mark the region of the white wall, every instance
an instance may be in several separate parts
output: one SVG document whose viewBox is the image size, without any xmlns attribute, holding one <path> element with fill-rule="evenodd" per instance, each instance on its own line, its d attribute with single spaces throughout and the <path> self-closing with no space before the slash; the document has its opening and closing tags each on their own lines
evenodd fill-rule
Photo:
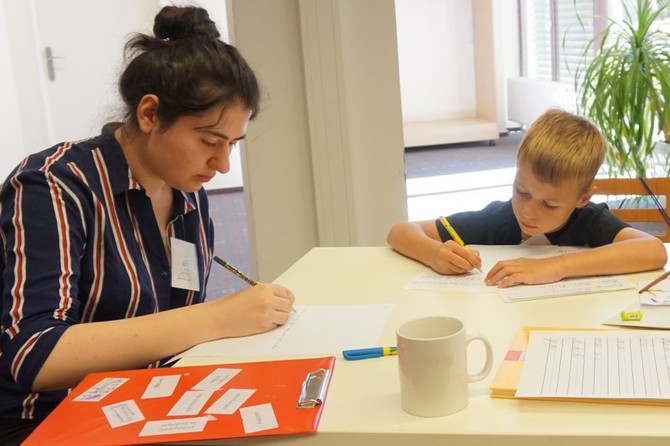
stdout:
<svg viewBox="0 0 670 446">
<path fill-rule="evenodd" d="M 0 98 L 0 138 L 2 142 L 0 170 L 0 183 L 4 180 L 14 166 L 19 162 L 23 155 L 23 136 L 21 130 L 21 122 L 18 110 L 15 79 L 12 69 L 8 36 L 6 32 L 0 32 Z M 7 20 L 4 3 L 0 1 L 0 30 L 7 30 Z"/>
<path fill-rule="evenodd" d="M 243 157 L 247 212 L 253 223 L 249 232 L 261 280 L 272 280 L 314 246 L 347 245 L 383 245 L 390 224 L 407 216 L 403 158 L 402 130 L 393 3 L 386 0 L 273 0 L 233 0 L 233 19 L 237 46 L 258 73 L 265 91 L 263 111 L 250 128 Z M 309 51 L 313 46 L 322 47 L 324 51 Z"/>
<path fill-rule="evenodd" d="M 4 18 L 4 24 L 0 28 L 0 41 L 5 42 L 0 47 L 0 58 L 8 63 L 2 63 L 0 69 L 8 82 L 0 83 L 1 110 L 9 116 L 6 127 L 1 127 L 0 139 L 10 138 L 14 143 L 13 145 L 3 143 L 0 151 L 3 161 L 0 165 L 0 176 L 3 180 L 19 159 L 34 151 L 46 147 L 49 141 L 45 117 L 42 111 L 44 106 L 40 89 L 35 87 L 40 85 L 42 73 L 39 66 L 36 53 L 37 43 L 35 38 L 32 9 L 32 1 L 18 0 L 1 1 Z M 7 118 L 2 118 L 3 126 Z M 4 98 L 9 98 L 6 103 Z"/>
<path fill-rule="evenodd" d="M 476 102 L 471 0 L 395 0 L 396 13 L 398 52 L 403 116 L 405 121 L 441 120 L 476 116 Z"/>
<path fill-rule="evenodd" d="M 230 160 L 230 170 L 226 175 L 218 174 L 206 186 L 207 190 L 239 188 L 243 187 L 243 180 L 241 158 L 240 150 L 244 150 L 244 146 L 242 145 L 231 153 Z M 214 20 L 221 34 L 221 39 L 232 44 L 228 26 L 227 0 L 198 0 L 198 5 L 206 9 L 212 20 Z M 160 3 L 170 4 L 175 3 L 171 1 L 163 1 Z"/>
<path fill-rule="evenodd" d="M 489 100 L 488 82 L 484 81 L 478 90 L 476 83 L 477 76 L 475 58 L 475 50 L 473 42 L 473 0 L 395 0 L 403 118 L 405 122 L 470 118 L 482 115 L 482 108 L 478 109 L 477 100 L 482 104 Z M 507 126 L 505 95 L 507 78 L 518 76 L 518 21 L 517 2 L 506 0 L 493 0 L 493 30 L 479 30 L 493 33 L 493 56 L 485 61 L 484 70 L 491 70 L 495 78 L 494 92 L 495 114 L 499 133 L 505 133 Z M 475 4 L 474 9 L 486 6 Z"/>
<path fill-rule="evenodd" d="M 507 79 L 514 78 L 520 76 L 519 24 L 518 2 L 511 2 L 504 0 L 494 0 L 494 9 L 496 25 L 496 41 L 498 45 L 499 62 L 500 72 L 497 76 L 497 88 L 499 92 L 498 111 L 498 124 L 503 126 L 498 130 L 502 133 L 508 127 L 513 127 L 519 124 L 509 121 L 507 114 Z"/>
</svg>

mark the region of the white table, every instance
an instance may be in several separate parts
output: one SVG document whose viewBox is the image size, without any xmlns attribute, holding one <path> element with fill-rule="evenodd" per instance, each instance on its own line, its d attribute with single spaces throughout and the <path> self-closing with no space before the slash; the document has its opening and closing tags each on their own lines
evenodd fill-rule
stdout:
<svg viewBox="0 0 670 446">
<path fill-rule="evenodd" d="M 402 321 L 426 315 L 444 314 L 462 319 L 468 332 L 480 332 L 491 341 L 494 352 L 494 366 L 491 375 L 484 381 L 470 385 L 470 402 L 466 409 L 454 415 L 438 418 L 420 418 L 404 413 L 400 406 L 397 357 L 390 357 L 350 362 L 338 357 L 318 432 L 314 435 L 214 441 L 207 444 L 355 445 L 478 445 L 483 446 L 578 445 L 670 445 L 670 407 L 491 399 L 489 385 L 515 334 L 521 325 L 580 327 L 602 327 L 601 322 L 637 299 L 637 293 L 632 290 L 511 303 L 506 303 L 495 293 L 466 293 L 405 290 L 404 286 L 423 270 L 424 266 L 383 247 L 349 247 L 345 248 L 314 248 L 274 281 L 292 289 L 299 304 L 393 303 L 394 307 L 381 336 L 379 345 L 395 345 L 395 329 Z M 227 357 L 223 358 L 190 358 L 182 364 L 243 361 L 268 358 Z M 658 272 L 634 275 L 641 280 L 651 280 Z M 479 369 L 479 363 L 473 364 L 483 353 L 476 350 L 471 370 Z"/>
</svg>

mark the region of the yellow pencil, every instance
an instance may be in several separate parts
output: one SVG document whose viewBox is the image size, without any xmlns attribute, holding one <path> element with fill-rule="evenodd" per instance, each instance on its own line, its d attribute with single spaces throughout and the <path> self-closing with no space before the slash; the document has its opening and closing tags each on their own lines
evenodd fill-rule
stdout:
<svg viewBox="0 0 670 446">
<path fill-rule="evenodd" d="M 241 279 L 248 283 L 249 285 L 254 286 L 259 283 L 253 279 L 252 279 L 224 260 L 217 256 L 213 256 L 213 260 L 217 263 L 225 268 Z M 295 308 L 291 308 L 291 312 L 296 312 Z"/>
<path fill-rule="evenodd" d="M 241 272 L 236 268 L 228 263 L 217 256 L 213 256 L 213 260 L 222 266 L 227 269 L 235 275 L 246 282 L 252 286 L 258 285 L 256 281 L 250 278 Z"/>
<path fill-rule="evenodd" d="M 465 244 L 461 238 L 455 230 L 444 216 L 440 216 L 439 220 L 447 231 L 448 231 L 451 236 L 453 240 L 461 246 L 465 247 Z M 476 267 L 476 268 L 480 273 L 482 272 L 480 268 Z"/>
</svg>

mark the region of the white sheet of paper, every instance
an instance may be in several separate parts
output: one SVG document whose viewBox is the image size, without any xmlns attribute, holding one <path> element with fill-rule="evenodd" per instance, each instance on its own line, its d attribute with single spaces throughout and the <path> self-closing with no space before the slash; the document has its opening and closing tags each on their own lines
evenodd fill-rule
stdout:
<svg viewBox="0 0 670 446">
<path fill-rule="evenodd" d="M 187 433 L 202 432 L 210 418 L 207 415 L 202 417 L 186 418 L 180 419 L 166 420 L 150 421 L 145 424 L 139 434 L 140 437 L 160 435 Z"/>
<path fill-rule="evenodd" d="M 206 409 L 205 413 L 212 414 L 217 414 L 228 415 L 232 414 L 240 408 L 253 394 L 257 390 L 253 389 L 228 389 L 225 393 L 208 408 Z"/>
<path fill-rule="evenodd" d="M 368 305 L 329 305 L 295 306 L 296 313 L 291 313 L 287 323 L 268 332 L 252 336 L 224 339 L 202 343 L 176 356 L 175 359 L 192 356 L 217 356 L 226 355 L 230 356 L 263 355 L 302 355 L 339 354 L 343 349 L 364 348 L 376 345 L 381 332 L 385 325 L 393 304 L 370 304 Z"/>
<path fill-rule="evenodd" d="M 172 395 L 180 379 L 181 375 L 167 375 L 165 376 L 159 376 L 153 377 L 147 386 L 141 398 L 142 399 L 146 399 L 166 397 Z"/>
<path fill-rule="evenodd" d="M 242 418 L 244 430 L 246 434 L 272 429 L 279 427 L 277 420 L 272 407 L 271 402 L 259 405 L 246 407 L 239 410 Z"/>
<path fill-rule="evenodd" d="M 670 399 L 670 375 L 667 365 L 670 361 L 670 336 L 667 332 L 642 330 L 584 331 L 563 331 L 533 330 L 530 334 L 524 365 L 516 397 L 555 397 L 617 399 Z"/>
<path fill-rule="evenodd" d="M 73 399 L 73 401 L 86 402 L 98 402 L 130 379 L 128 378 L 109 378 L 104 378 L 89 389 L 77 397 Z"/>
<path fill-rule="evenodd" d="M 553 245 L 523 245 L 504 246 L 468 245 L 468 248 L 479 250 L 482 260 L 482 273 L 474 271 L 461 275 L 441 275 L 428 268 L 421 273 L 405 286 L 405 289 L 474 292 L 491 292 L 499 294 L 507 302 L 512 302 L 535 299 L 620 290 L 634 288 L 635 284 L 620 276 L 593 277 L 580 279 L 570 279 L 551 284 L 535 285 L 520 285 L 508 288 L 498 288 L 494 286 L 488 286 L 483 282 L 487 272 L 499 261 L 518 258 L 543 258 L 583 250 L 587 248 L 557 246 Z"/>
<path fill-rule="evenodd" d="M 639 328 L 650 328 L 670 330 L 670 306 L 660 305 L 662 306 L 648 306 L 635 302 L 621 310 L 629 312 L 632 311 L 642 311 L 642 319 L 635 321 L 625 321 L 621 319 L 621 313 L 618 312 L 602 322 L 606 325 Z M 633 292 L 637 295 L 637 291 Z"/>
<path fill-rule="evenodd" d="M 168 414 L 169 416 L 192 415 L 197 415 L 202 409 L 214 392 L 213 390 L 193 390 L 189 391 L 186 391 L 170 410 Z"/>
<path fill-rule="evenodd" d="M 502 289 L 498 289 L 498 291 L 506 302 L 513 302 L 544 298 L 559 297 L 573 295 L 590 294 L 611 291 L 616 291 L 635 288 L 635 283 L 618 276 L 603 276 L 601 277 L 595 277 L 579 279 L 565 279 L 554 283 L 538 285 L 521 285 Z"/>
<path fill-rule="evenodd" d="M 112 428 L 115 428 L 144 420 L 145 418 L 138 406 L 134 400 L 128 400 L 101 407 L 108 422 Z"/>
<path fill-rule="evenodd" d="M 657 306 L 670 306 L 670 281 L 666 280 L 663 280 L 646 291 L 640 294 L 640 302 L 642 305 Z M 638 289 L 641 289 L 647 285 L 648 281 L 638 283 Z"/>
</svg>

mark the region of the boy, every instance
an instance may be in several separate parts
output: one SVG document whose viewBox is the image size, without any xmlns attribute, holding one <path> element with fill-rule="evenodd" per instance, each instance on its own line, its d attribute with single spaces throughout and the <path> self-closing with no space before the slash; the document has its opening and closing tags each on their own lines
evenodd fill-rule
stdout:
<svg viewBox="0 0 670 446">
<path fill-rule="evenodd" d="M 541 242 L 567 246 L 587 246 L 593 249 L 540 259 L 517 258 L 498 262 L 486 275 L 485 284 L 506 287 L 521 284 L 539 284 L 555 282 L 569 277 L 620 274 L 663 268 L 667 260 L 666 248 L 659 239 L 631 227 L 612 214 L 605 204 L 594 204 L 589 201 L 597 190 L 592 182 L 605 157 L 607 142 L 596 127 L 587 120 L 564 111 L 551 108 L 533 123 L 522 140 L 517 156 L 517 168 L 511 201 L 493 202 L 480 211 L 462 212 L 450 216 L 446 219 L 465 244 L 496 245 L 516 245 L 533 238 L 533 243 Z M 441 220 L 432 221 L 402 222 L 394 224 L 387 236 L 387 241 L 393 249 L 428 266 L 441 274 L 461 274 L 482 266 L 479 253 L 456 242 Z"/>
</svg>

